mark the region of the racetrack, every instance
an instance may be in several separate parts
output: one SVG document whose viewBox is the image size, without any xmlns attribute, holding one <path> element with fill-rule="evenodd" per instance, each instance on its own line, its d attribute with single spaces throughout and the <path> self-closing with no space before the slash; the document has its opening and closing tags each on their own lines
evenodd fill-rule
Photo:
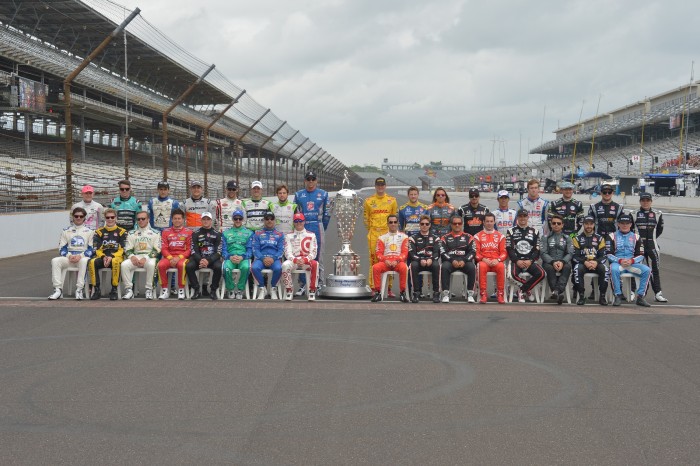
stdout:
<svg viewBox="0 0 700 466">
<path fill-rule="evenodd" d="M 48 301 L 50 252 L 0 261 L 0 464 L 554 464 L 697 464 L 699 447 L 700 407 L 700 321 L 696 287 L 700 273 L 697 264 L 664 255 L 662 278 L 669 305 L 608 307 L 545 304 L 469 305 L 457 301 L 446 305 L 326 301 L 308 302 L 156 301 Z M 354 247 L 366 261 L 366 245 L 358 232 Z M 339 246 L 330 229 L 328 255 Z"/>
</svg>

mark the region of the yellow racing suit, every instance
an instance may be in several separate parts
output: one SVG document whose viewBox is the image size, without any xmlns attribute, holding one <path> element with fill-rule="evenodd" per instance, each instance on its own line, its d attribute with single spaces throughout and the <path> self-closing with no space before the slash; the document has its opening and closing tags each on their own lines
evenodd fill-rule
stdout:
<svg viewBox="0 0 700 466">
<path fill-rule="evenodd" d="M 387 219 L 389 215 L 397 215 L 398 210 L 398 206 L 396 198 L 386 194 L 379 196 L 376 194 L 366 198 L 364 205 L 364 224 L 368 231 L 369 269 L 368 279 L 370 288 L 374 289 L 372 266 L 378 262 L 376 254 L 376 247 L 379 237 L 388 232 Z M 391 282 L 388 287 L 391 289 Z"/>
</svg>

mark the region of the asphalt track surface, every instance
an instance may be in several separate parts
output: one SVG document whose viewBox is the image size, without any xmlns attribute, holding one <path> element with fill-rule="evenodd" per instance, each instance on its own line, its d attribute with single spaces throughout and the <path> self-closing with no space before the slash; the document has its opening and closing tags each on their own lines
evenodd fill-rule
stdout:
<svg viewBox="0 0 700 466">
<path fill-rule="evenodd" d="M 0 260 L 0 464 L 631 464 L 697 464 L 700 460 L 700 327 L 697 285 L 700 271 L 696 263 L 664 256 L 662 277 L 669 304 L 646 309 L 626 304 L 620 308 L 529 303 L 502 305 L 372 303 L 347 301 L 242 302 L 176 301 L 46 301 L 51 290 L 48 265 L 52 252 Z M 366 246 L 359 231 L 353 246 L 366 262 Z M 327 256 L 339 247 L 331 226 Z"/>
</svg>

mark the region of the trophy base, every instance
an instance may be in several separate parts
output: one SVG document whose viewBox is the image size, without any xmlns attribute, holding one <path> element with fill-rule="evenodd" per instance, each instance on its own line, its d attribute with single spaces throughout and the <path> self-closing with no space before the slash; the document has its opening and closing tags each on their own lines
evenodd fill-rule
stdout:
<svg viewBox="0 0 700 466">
<path fill-rule="evenodd" d="M 327 276 L 324 287 L 320 290 L 319 294 L 324 298 L 352 299 L 361 298 L 368 298 L 372 296 L 372 291 L 366 283 L 364 274 L 348 276 L 332 275 Z"/>
</svg>

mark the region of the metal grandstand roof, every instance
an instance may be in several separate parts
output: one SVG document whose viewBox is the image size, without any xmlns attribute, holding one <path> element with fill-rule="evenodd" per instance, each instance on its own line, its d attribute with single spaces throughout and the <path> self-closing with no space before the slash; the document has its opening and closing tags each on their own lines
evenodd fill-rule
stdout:
<svg viewBox="0 0 700 466">
<path fill-rule="evenodd" d="M 0 1 L 0 21 L 3 25 L 11 27 L 38 38 L 46 43 L 80 57 L 85 57 L 94 49 L 116 28 L 119 17 L 126 10 L 111 2 L 103 0 L 70 0 L 28 1 Z M 166 43 L 171 47 L 177 47 L 165 40 L 155 28 L 144 28 L 145 20 L 141 19 L 140 28 L 138 22 L 127 29 L 128 55 L 128 78 L 170 98 L 176 98 L 201 75 L 199 64 L 205 69 L 209 66 L 181 49 L 173 49 L 177 53 L 186 55 L 187 67 L 148 43 Z M 190 105 L 226 104 L 234 98 L 204 80 L 185 102 Z M 115 40 L 94 63 L 119 75 L 124 73 L 124 55 L 123 37 Z M 137 32 L 148 29 L 158 37 L 148 37 L 143 39 L 132 33 L 132 29 Z M 100 6 L 100 12 L 90 6 Z"/>
</svg>

